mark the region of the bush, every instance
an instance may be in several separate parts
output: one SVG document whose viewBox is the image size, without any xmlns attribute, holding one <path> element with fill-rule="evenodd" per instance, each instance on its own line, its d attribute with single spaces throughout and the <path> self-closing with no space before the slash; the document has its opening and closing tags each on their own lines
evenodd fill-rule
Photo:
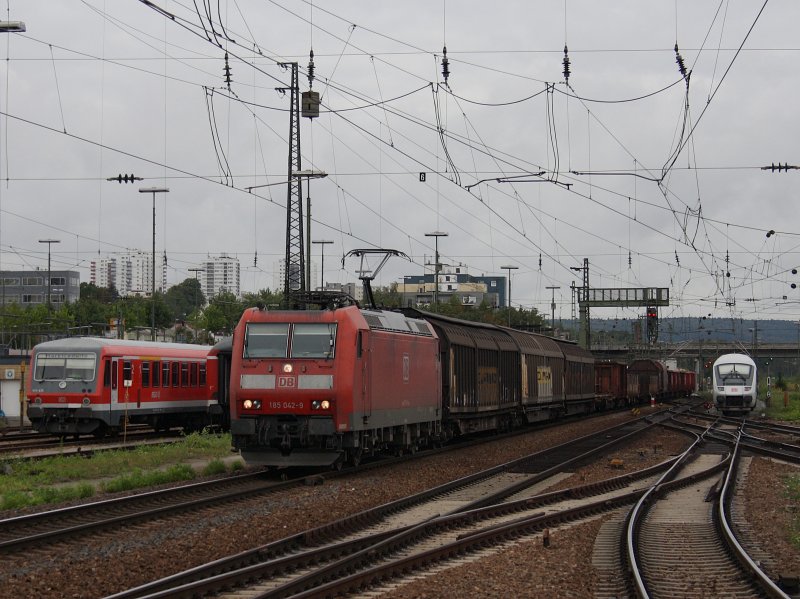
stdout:
<svg viewBox="0 0 800 599">
<path fill-rule="evenodd" d="M 203 470 L 203 474 L 206 476 L 211 476 L 220 474 L 224 474 L 227 470 L 225 463 L 222 460 L 216 459 L 211 461 L 207 464 Z"/>
<path fill-rule="evenodd" d="M 137 488 L 180 481 L 192 480 L 196 475 L 194 471 L 189 465 L 183 464 L 177 464 L 165 470 L 159 470 L 144 472 L 140 470 L 136 470 L 129 474 L 124 475 L 102 484 L 102 489 L 109 493 L 132 490 Z"/>
</svg>

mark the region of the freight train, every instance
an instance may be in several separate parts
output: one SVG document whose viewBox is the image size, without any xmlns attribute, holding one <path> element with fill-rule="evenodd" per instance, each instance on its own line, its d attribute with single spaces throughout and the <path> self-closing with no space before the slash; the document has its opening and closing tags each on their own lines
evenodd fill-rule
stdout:
<svg viewBox="0 0 800 599">
<path fill-rule="evenodd" d="M 727 415 L 746 415 L 755 408 L 757 399 L 757 369 L 754 360 L 745 354 L 725 354 L 714 360 L 712 376 L 713 402 L 716 409 Z"/>
<path fill-rule="evenodd" d="M 99 437 L 118 432 L 128 423 L 147 423 L 158 431 L 178 426 L 187 430 L 196 430 L 212 424 L 228 425 L 227 405 L 219 402 L 220 381 L 216 353 L 208 346 L 95 338 L 68 338 L 41 343 L 33 349 L 27 382 L 27 415 L 35 430 L 61 436 L 74 436 L 89 434 Z"/>
<path fill-rule="evenodd" d="M 126 422 L 147 424 L 161 430 L 177 426 L 191 431 L 210 425 L 232 432 L 233 445 L 251 463 L 271 466 L 358 463 L 363 456 L 388 451 L 400 452 L 443 443 L 457 436 L 484 431 L 503 431 L 525 424 L 604 409 L 688 395 L 695 390 L 694 372 L 672 369 L 652 359 L 630 363 L 599 361 L 575 344 L 541 335 L 413 310 L 404 313 L 348 307 L 328 310 L 269 311 L 257 308 L 246 310 L 234 335 L 213 347 L 94 338 L 75 338 L 43 343 L 34 348 L 28 376 L 28 416 L 36 430 L 61 436 L 91 434 L 100 437 L 119 432 Z"/>
<path fill-rule="evenodd" d="M 411 309 L 401 312 L 365 309 L 353 305 L 322 310 L 282 310 L 246 309 L 235 331 L 230 356 L 230 404 L 232 443 L 248 463 L 269 466 L 327 466 L 361 462 L 362 457 L 387 452 L 412 452 L 471 432 L 507 430 L 527 423 L 550 420 L 566 415 L 589 413 L 609 406 L 686 395 L 694 391 L 694 372 L 669 370 L 663 364 L 648 360 L 631 365 L 596 362 L 592 354 L 572 343 L 504 327 L 461 320 Z"/>
</svg>

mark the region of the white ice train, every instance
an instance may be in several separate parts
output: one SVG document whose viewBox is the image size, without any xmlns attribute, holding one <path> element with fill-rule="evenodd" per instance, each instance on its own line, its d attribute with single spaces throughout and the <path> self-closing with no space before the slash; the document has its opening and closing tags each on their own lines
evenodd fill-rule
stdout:
<svg viewBox="0 0 800 599">
<path fill-rule="evenodd" d="M 713 396 L 714 406 L 725 415 L 745 415 L 755 408 L 757 399 L 757 370 L 756 365 L 752 358 L 744 354 L 724 354 L 715 360 L 713 367 Z"/>
</svg>

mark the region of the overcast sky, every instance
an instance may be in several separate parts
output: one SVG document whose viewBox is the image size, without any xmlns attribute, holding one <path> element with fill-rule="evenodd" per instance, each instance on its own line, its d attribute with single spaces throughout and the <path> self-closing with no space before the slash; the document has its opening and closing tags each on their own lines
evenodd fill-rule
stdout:
<svg viewBox="0 0 800 599">
<path fill-rule="evenodd" d="M 581 276 L 570 269 L 589 258 L 591 287 L 669 287 L 671 304 L 661 315 L 800 319 L 799 257 L 798 171 L 770 172 L 760 168 L 773 163 L 799 165 L 797 92 L 800 88 L 800 4 L 796 0 L 746 1 L 439 1 L 155 0 L 151 6 L 136 0 L 6 0 L 2 19 L 26 22 L 27 33 L 0 33 L 0 250 L 1 269 L 47 268 L 47 238 L 61 240 L 51 248 L 53 268 L 78 269 L 86 282 L 92 259 L 152 247 L 152 196 L 138 193 L 139 187 L 166 186 L 171 191 L 157 197 L 157 253 L 167 253 L 170 284 L 180 282 L 208 255 L 233 254 L 242 262 L 242 292 L 275 287 L 277 262 L 284 256 L 290 99 L 275 90 L 291 82 L 278 61 L 299 62 L 301 91 L 308 90 L 309 49 L 315 50 L 315 90 L 323 94 L 320 118 L 301 122 L 302 167 L 329 173 L 311 184 L 312 240 L 325 239 L 325 280 L 356 281 L 357 261 L 340 262 L 343 254 L 355 248 L 382 247 L 403 251 L 411 260 L 392 259 L 376 283 L 387 285 L 409 274 L 421 274 L 433 260 L 433 230 L 449 233 L 438 241 L 443 263 L 464 265 L 472 275 L 507 274 L 501 267 L 513 264 L 512 303 L 549 313 L 553 285 L 559 318 L 570 318 L 570 284 Z M 593 310 L 593 317 L 632 318 L 645 310 Z M 105 180 L 120 173 L 144 177 L 133 186 Z M 441 73 L 444 45 L 450 68 L 446 86 Z M 676 61 L 676 42 L 688 75 L 688 87 Z M 564 45 L 569 48 L 570 78 L 564 81 Z M 226 49 L 232 74 L 229 92 L 224 75 Z M 319 262 L 320 245 L 314 245 L 312 261 Z"/>
</svg>

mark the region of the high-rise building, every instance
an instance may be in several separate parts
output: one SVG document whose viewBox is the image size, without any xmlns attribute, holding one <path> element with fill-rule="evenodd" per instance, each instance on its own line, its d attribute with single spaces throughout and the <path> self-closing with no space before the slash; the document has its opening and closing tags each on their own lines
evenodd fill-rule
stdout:
<svg viewBox="0 0 800 599">
<path fill-rule="evenodd" d="M 115 287 L 120 296 L 138 295 L 143 296 L 150 296 L 152 291 L 152 254 L 148 252 L 133 252 L 115 257 L 105 258 L 92 262 L 90 266 L 90 281 L 99 287 Z M 167 266 L 165 260 L 156 257 L 156 291 L 163 293 L 166 288 L 166 280 Z"/>
<path fill-rule="evenodd" d="M 231 293 L 238 298 L 241 298 L 240 279 L 240 263 L 238 258 L 229 256 L 226 254 L 221 254 L 220 256 L 210 257 L 201 264 L 201 286 L 206 299 L 209 300 L 224 292 Z"/>
</svg>

